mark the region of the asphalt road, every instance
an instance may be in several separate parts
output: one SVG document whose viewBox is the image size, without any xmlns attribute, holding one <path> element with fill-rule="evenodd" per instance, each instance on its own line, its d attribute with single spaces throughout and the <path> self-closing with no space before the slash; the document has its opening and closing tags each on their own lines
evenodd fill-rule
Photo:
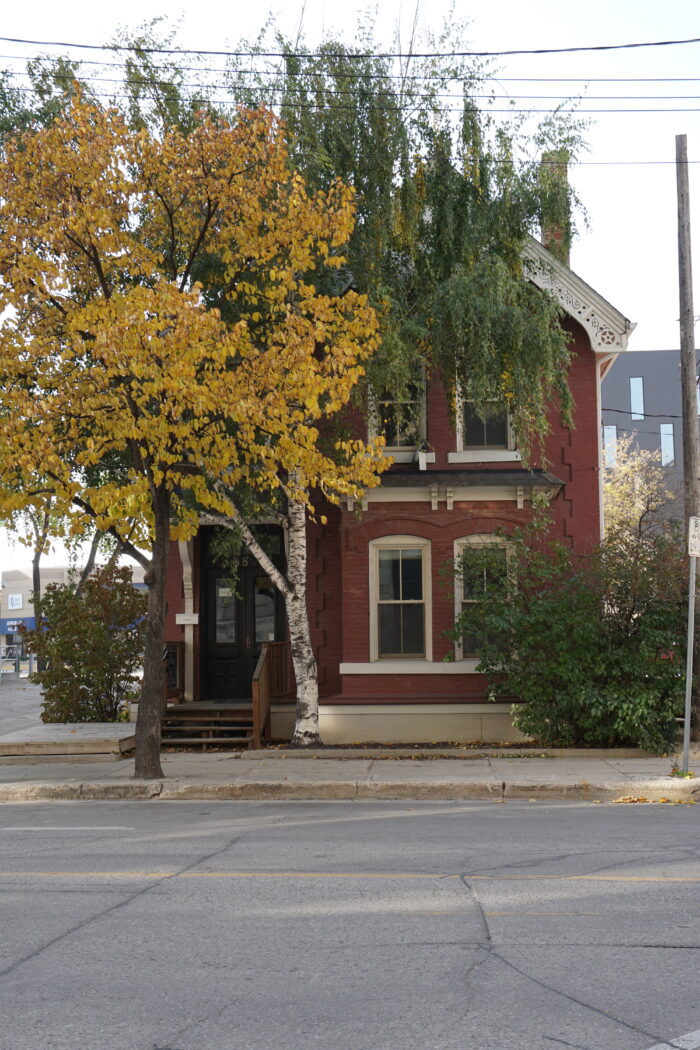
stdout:
<svg viewBox="0 0 700 1050">
<path fill-rule="evenodd" d="M 698 808 L 693 806 L 518 803 L 84 802 L 0 806 L 0 1050 L 552 1050 L 557 1047 L 618 1050 L 700 1046 L 700 874 Z"/>
</svg>

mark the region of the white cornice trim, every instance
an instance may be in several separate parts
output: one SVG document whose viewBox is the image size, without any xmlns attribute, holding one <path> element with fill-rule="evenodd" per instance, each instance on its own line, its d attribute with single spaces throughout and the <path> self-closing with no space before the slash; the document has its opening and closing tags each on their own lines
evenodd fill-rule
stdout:
<svg viewBox="0 0 700 1050">
<path fill-rule="evenodd" d="M 513 485 L 485 486 L 465 486 L 457 485 L 453 487 L 431 484 L 430 474 L 428 471 L 425 484 L 404 487 L 382 486 L 366 490 L 364 494 L 363 509 L 367 509 L 367 505 L 374 503 L 430 502 L 436 511 L 440 503 L 445 503 L 450 511 L 455 502 L 463 503 L 470 502 L 499 501 L 514 502 L 521 508 L 524 501 L 531 499 L 533 492 L 548 491 L 548 486 L 529 487 Z M 347 500 L 348 509 L 352 510 L 354 506 L 353 501 Z"/>
<path fill-rule="evenodd" d="M 522 254 L 526 277 L 539 287 L 553 295 L 559 302 L 566 313 L 579 322 L 588 334 L 593 352 L 608 354 L 626 350 L 629 336 L 636 325 L 630 321 L 573 271 L 554 257 L 547 249 L 533 238 L 529 238 L 525 243 Z"/>
</svg>

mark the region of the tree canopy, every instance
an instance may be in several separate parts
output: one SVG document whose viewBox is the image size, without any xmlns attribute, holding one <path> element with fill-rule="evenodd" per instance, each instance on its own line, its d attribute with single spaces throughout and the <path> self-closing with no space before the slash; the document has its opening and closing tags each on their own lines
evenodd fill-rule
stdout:
<svg viewBox="0 0 700 1050">
<path fill-rule="evenodd" d="M 158 139 L 146 127 L 134 131 L 120 112 L 78 99 L 49 125 L 6 140 L 0 172 L 0 365 L 4 390 L 0 418 L 0 505 L 7 514 L 54 494 L 56 512 L 71 515 L 78 528 L 87 520 L 114 536 L 146 568 L 150 591 L 144 683 L 152 717 L 149 769 L 157 768 L 157 713 L 160 694 L 164 591 L 168 539 L 192 536 L 203 510 L 234 518 L 238 483 L 306 505 L 313 487 L 332 499 L 375 483 L 383 462 L 378 450 L 354 439 L 338 440 L 331 455 L 321 447 L 319 422 L 342 409 L 377 344 L 376 318 L 365 297 L 349 289 L 342 295 L 323 294 L 315 287 L 343 265 L 342 247 L 353 230 L 353 192 L 339 181 L 313 193 L 289 165 L 283 126 L 268 110 L 242 111 L 234 121 L 204 117 L 188 134 L 174 126 Z"/>
</svg>

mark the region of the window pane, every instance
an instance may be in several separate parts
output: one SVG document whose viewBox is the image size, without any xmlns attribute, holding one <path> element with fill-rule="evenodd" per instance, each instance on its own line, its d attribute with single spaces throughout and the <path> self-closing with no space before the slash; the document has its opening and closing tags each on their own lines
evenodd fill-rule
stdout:
<svg viewBox="0 0 700 1050">
<path fill-rule="evenodd" d="M 255 637 L 256 643 L 275 641 L 275 589 L 270 578 L 265 576 L 255 578 Z"/>
<path fill-rule="evenodd" d="M 380 601 L 400 600 L 400 550 L 379 550 L 379 597 Z"/>
<path fill-rule="evenodd" d="M 401 613 L 402 605 L 379 605 L 379 656 L 401 655 Z"/>
<path fill-rule="evenodd" d="M 480 548 L 466 548 L 462 554 L 462 566 L 463 598 L 468 599 L 477 599 L 483 594 L 484 582 L 481 552 Z"/>
<path fill-rule="evenodd" d="M 422 400 L 415 401 L 411 400 L 402 401 L 386 399 L 379 402 L 378 406 L 379 410 L 380 431 L 389 447 L 415 447 L 421 439 L 422 405 Z"/>
<path fill-rule="evenodd" d="M 465 402 L 463 408 L 463 417 L 464 445 L 467 447 L 483 447 L 485 440 L 484 424 L 482 418 L 476 414 L 473 403 L 469 402 Z"/>
<path fill-rule="evenodd" d="M 667 466 L 673 465 L 675 460 L 674 445 L 674 428 L 672 423 L 665 424 L 663 422 L 660 426 L 661 458 L 662 465 Z"/>
<path fill-rule="evenodd" d="M 630 380 L 630 392 L 631 414 L 632 419 L 644 419 L 644 402 L 643 377 L 632 377 Z"/>
<path fill-rule="evenodd" d="M 423 655 L 425 650 L 424 637 L 424 607 L 422 603 L 401 605 L 402 613 L 402 654 L 407 655 Z"/>
<path fill-rule="evenodd" d="M 236 644 L 236 600 L 235 589 L 231 581 L 227 579 L 216 579 L 215 621 L 215 638 L 217 644 Z"/>
<path fill-rule="evenodd" d="M 422 600 L 422 551 L 418 549 L 403 549 L 401 553 L 402 572 L 401 577 L 402 586 L 401 599 L 405 601 Z"/>
<path fill-rule="evenodd" d="M 507 414 L 503 406 L 495 404 L 485 406 L 483 415 L 478 415 L 472 402 L 464 402 L 463 407 L 463 443 L 465 447 L 481 447 L 506 448 L 508 443 Z"/>
<path fill-rule="evenodd" d="M 604 465 L 609 468 L 614 467 L 617 459 L 617 427 L 614 425 L 605 425 L 603 428 L 604 452 Z"/>
<path fill-rule="evenodd" d="M 484 587 L 497 587 L 501 588 L 506 584 L 507 566 L 506 549 L 503 547 L 487 547 L 482 550 L 484 569 Z"/>
<path fill-rule="evenodd" d="M 487 411 L 485 421 L 485 443 L 487 446 L 506 447 L 507 443 L 507 417 L 505 411 L 501 408 L 494 407 L 490 410 L 487 405 Z"/>
<path fill-rule="evenodd" d="M 462 606 L 463 619 L 462 648 L 462 657 L 470 657 L 478 655 L 478 644 L 477 640 L 475 618 L 478 613 L 478 606 L 470 603 L 464 603 Z"/>
</svg>

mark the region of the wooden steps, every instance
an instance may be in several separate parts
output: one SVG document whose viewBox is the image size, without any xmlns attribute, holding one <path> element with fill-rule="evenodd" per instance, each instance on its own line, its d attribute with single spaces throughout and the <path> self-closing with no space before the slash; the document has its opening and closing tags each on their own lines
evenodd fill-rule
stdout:
<svg viewBox="0 0 700 1050">
<path fill-rule="evenodd" d="M 253 714 L 251 701 L 242 700 L 233 702 L 201 702 L 180 704 L 169 707 L 163 717 L 161 727 L 162 742 L 164 746 L 179 747 L 200 747 L 203 751 L 210 747 L 230 747 L 236 749 L 249 747 L 253 731 Z"/>
</svg>

